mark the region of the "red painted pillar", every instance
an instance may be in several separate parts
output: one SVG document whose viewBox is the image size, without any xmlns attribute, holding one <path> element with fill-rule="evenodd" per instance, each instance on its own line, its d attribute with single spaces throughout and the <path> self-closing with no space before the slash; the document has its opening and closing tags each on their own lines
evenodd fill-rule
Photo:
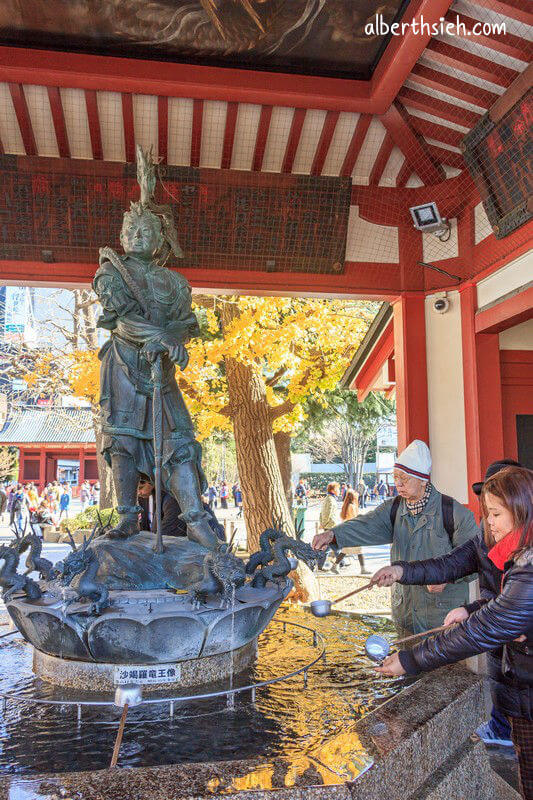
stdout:
<svg viewBox="0 0 533 800">
<path fill-rule="evenodd" d="M 465 424 L 469 502 L 469 507 L 477 514 L 479 506 L 477 496 L 472 492 L 471 484 L 482 479 L 489 464 L 493 461 L 504 457 L 503 438 L 503 423 L 499 344 L 499 334 L 475 334 L 475 313 L 477 306 L 477 290 L 475 285 L 467 284 L 461 291 L 461 301 Z"/>
<path fill-rule="evenodd" d="M 429 444 L 428 396 L 426 354 L 425 300 L 423 295 L 404 294 L 393 303 L 394 339 L 396 389 L 398 441 L 398 451 L 402 450 L 414 439 L 420 439 Z"/>
<path fill-rule="evenodd" d="M 79 466 L 78 485 L 81 485 L 85 479 L 85 451 L 80 449 L 79 454 Z"/>
<path fill-rule="evenodd" d="M 22 483 L 23 479 L 24 469 L 24 458 L 25 452 L 23 448 L 19 448 L 19 452 L 18 475 L 18 483 Z"/>
<path fill-rule="evenodd" d="M 46 484 L 46 449 L 43 447 L 40 451 L 39 476 L 39 493 L 42 493 Z"/>
</svg>

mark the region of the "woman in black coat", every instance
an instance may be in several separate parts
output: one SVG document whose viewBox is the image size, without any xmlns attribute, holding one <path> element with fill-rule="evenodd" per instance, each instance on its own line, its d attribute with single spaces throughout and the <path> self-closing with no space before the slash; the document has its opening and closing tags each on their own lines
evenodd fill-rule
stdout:
<svg viewBox="0 0 533 800">
<path fill-rule="evenodd" d="M 503 576 L 499 594 L 492 599 L 479 601 L 479 607 L 464 620 L 413 648 L 389 656 L 377 671 L 384 675 L 397 676 L 405 674 L 414 675 L 482 653 L 503 647 L 501 671 L 491 686 L 495 706 L 507 716 L 511 724 L 513 741 L 518 755 L 522 796 L 528 800 L 533 800 L 533 474 L 532 470 L 510 467 L 499 472 L 484 484 L 481 497 L 486 542 L 489 547 L 488 557 L 497 569 L 502 570 Z M 400 578 L 404 583 L 409 570 L 420 571 L 427 562 L 410 562 L 412 564 L 398 563 L 387 569 L 394 571 L 392 581 Z M 375 577 L 375 582 L 385 586 L 386 582 L 382 570 Z M 446 579 L 453 580 L 461 575 L 450 570 Z M 442 573 L 438 571 L 438 583 L 442 582 Z M 412 571 L 410 578 L 422 576 Z M 424 583 L 428 582 L 428 574 L 424 575 Z M 429 583 L 437 576 L 435 571 Z"/>
</svg>

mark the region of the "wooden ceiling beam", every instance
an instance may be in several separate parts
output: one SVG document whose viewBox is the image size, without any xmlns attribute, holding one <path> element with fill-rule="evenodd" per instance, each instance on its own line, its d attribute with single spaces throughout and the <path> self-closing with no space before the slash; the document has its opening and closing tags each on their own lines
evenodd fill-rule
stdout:
<svg viewBox="0 0 533 800">
<path fill-rule="evenodd" d="M 518 21 L 530 25 L 532 24 L 532 14 L 527 2 L 523 0 L 469 0 L 475 5 L 482 8 L 487 9 L 501 15 Z"/>
<path fill-rule="evenodd" d="M 416 64 L 409 77 L 409 80 L 417 84 L 423 85 L 451 96 L 486 109 L 490 108 L 493 103 L 498 99 L 499 94 L 487 90 L 447 74 L 420 64 Z"/>
<path fill-rule="evenodd" d="M 136 158 L 135 153 L 135 134 L 133 109 L 132 94 L 128 93 L 122 93 L 122 111 L 124 132 L 125 150 L 126 162 L 135 162 Z"/>
<path fill-rule="evenodd" d="M 92 152 L 94 160 L 103 160 L 103 152 L 100 123 L 97 102 L 96 91 L 87 89 L 85 92 L 85 98 Z"/>
<path fill-rule="evenodd" d="M 264 154 L 269 131 L 273 107 L 269 105 L 263 105 L 261 108 L 261 112 L 259 124 L 257 132 L 252 164 L 252 171 L 261 171 Z"/>
<path fill-rule="evenodd" d="M 458 125 L 471 129 L 475 126 L 481 117 L 481 114 L 444 101 L 427 94 L 422 93 L 412 89 L 404 87 L 398 94 L 398 98 L 404 106 L 414 108 L 439 118 L 445 119 Z"/>
<path fill-rule="evenodd" d="M 512 83 L 519 73 L 515 70 L 504 66 L 465 50 L 433 38 L 429 43 L 426 51 L 428 58 L 458 70 L 482 79 L 499 86 L 506 88 Z"/>
<path fill-rule="evenodd" d="M 294 112 L 281 170 L 282 173 L 291 173 L 294 160 L 300 139 L 306 114 L 306 108 L 296 108 Z"/>
<path fill-rule="evenodd" d="M 532 47 L 527 40 L 510 33 L 502 33 L 491 31 L 489 35 L 482 32 L 477 33 L 483 25 L 480 21 L 469 17 L 465 14 L 449 11 L 446 15 L 445 20 L 455 25 L 457 22 L 456 34 L 469 41 L 474 41 L 478 44 L 508 56 L 527 63 L 531 59 Z"/>
<path fill-rule="evenodd" d="M 372 168 L 368 181 L 369 185 L 378 186 L 393 149 L 395 145 L 394 139 L 390 133 L 387 133 L 384 138 Z"/>
<path fill-rule="evenodd" d="M 321 175 L 323 166 L 331 144 L 339 116 L 339 111 L 328 111 L 324 121 L 320 138 L 317 147 L 311 168 L 310 175 Z"/>
<path fill-rule="evenodd" d="M 438 163 L 453 167 L 462 170 L 466 167 L 462 154 L 443 148 L 433 145 L 429 145 L 429 149 L 431 154 Z"/>
<path fill-rule="evenodd" d="M 424 140 L 412 126 L 409 115 L 400 102 L 395 101 L 386 113 L 380 117 L 380 120 L 412 166 L 424 184 L 436 184 L 446 179 L 445 173 L 438 163 L 435 163 Z"/>
<path fill-rule="evenodd" d="M 411 125 L 423 136 L 427 139 L 431 139 L 455 147 L 460 148 L 462 142 L 464 138 L 465 134 L 452 128 L 447 127 L 421 117 L 416 116 L 412 114 L 410 118 Z"/>
<path fill-rule="evenodd" d="M 370 124 L 372 120 L 372 116 L 368 114 L 361 114 L 358 119 L 356 125 L 352 138 L 348 147 L 340 173 L 340 176 L 347 177 L 351 176 Z"/>
<path fill-rule="evenodd" d="M 400 188 L 405 187 L 407 183 L 414 171 L 410 161 L 406 158 L 396 178 L 396 186 Z"/>
<path fill-rule="evenodd" d="M 192 131 L 191 144 L 190 165 L 193 167 L 200 167 L 201 144 L 203 117 L 203 100 L 195 99 L 193 103 L 193 114 Z"/>
<path fill-rule="evenodd" d="M 63 158 L 69 158 L 71 155 L 69 142 L 66 127 L 62 102 L 60 92 L 57 87 L 47 87 L 47 91 L 51 110 L 56 139 L 58 148 L 59 156 Z"/>
<path fill-rule="evenodd" d="M 227 108 L 224 135 L 223 146 L 221 161 L 221 169 L 230 169 L 233 151 L 237 116 L 238 110 L 238 103 L 234 102 L 227 102 Z"/>
<path fill-rule="evenodd" d="M 167 163 L 168 157 L 168 97 L 164 96 L 158 96 L 158 157 L 161 163 Z"/>
<path fill-rule="evenodd" d="M 26 154 L 28 156 L 37 156 L 37 151 L 33 129 L 23 88 L 21 84 L 10 83 L 9 87 L 12 100 Z"/>
</svg>

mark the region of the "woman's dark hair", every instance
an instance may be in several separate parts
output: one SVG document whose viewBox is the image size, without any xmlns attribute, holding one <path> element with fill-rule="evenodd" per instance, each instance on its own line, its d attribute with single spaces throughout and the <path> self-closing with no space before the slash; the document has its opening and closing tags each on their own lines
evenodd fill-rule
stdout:
<svg viewBox="0 0 533 800">
<path fill-rule="evenodd" d="M 358 497 L 353 489 L 347 489 L 344 500 L 340 514 L 341 519 L 345 519 L 349 505 L 353 504 L 354 506 L 358 501 Z M 356 511 L 357 514 L 357 508 Z"/>
<path fill-rule="evenodd" d="M 483 484 L 481 495 L 481 506 L 484 522 L 486 521 L 488 514 L 485 497 L 489 493 L 498 498 L 504 507 L 512 514 L 514 522 L 514 529 L 521 532 L 520 538 L 516 553 L 533 546 L 533 471 L 526 468 L 514 467 L 508 467 L 498 472 Z M 485 541 L 489 546 L 493 544 L 488 527 L 485 523 Z"/>
</svg>

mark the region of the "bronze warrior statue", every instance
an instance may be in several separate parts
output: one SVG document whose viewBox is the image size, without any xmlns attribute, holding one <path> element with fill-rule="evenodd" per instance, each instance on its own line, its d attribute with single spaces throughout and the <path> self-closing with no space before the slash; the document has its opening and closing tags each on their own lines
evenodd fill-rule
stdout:
<svg viewBox="0 0 533 800">
<path fill-rule="evenodd" d="M 155 183 L 152 159 L 139 149 L 137 154 L 141 201 L 133 203 L 124 216 L 120 240 L 125 254 L 121 256 L 109 247 L 102 248 L 93 286 L 104 311 L 97 325 L 111 331 L 110 338 L 101 349 L 101 394 L 100 401 L 104 454 L 113 471 L 120 521 L 107 535 L 112 538 L 126 538 L 139 532 L 137 489 L 141 473 L 154 483 L 157 477 L 153 438 L 155 422 L 156 441 L 161 451 L 161 474 L 163 487 L 176 498 L 182 510 L 182 518 L 187 524 L 188 537 L 211 550 L 216 549 L 217 539 L 210 526 L 200 497 L 207 486 L 201 466 L 201 448 L 195 437 L 192 422 L 175 379 L 175 365 L 185 368 L 188 358 L 185 343 L 199 332 L 197 320 L 191 308 L 191 289 L 185 277 L 159 264 L 156 257 L 165 249 L 181 255 L 168 209 L 154 205 L 152 199 Z M 155 365 L 159 371 L 157 382 L 161 399 L 160 408 L 153 408 L 153 400 Z"/>
</svg>

